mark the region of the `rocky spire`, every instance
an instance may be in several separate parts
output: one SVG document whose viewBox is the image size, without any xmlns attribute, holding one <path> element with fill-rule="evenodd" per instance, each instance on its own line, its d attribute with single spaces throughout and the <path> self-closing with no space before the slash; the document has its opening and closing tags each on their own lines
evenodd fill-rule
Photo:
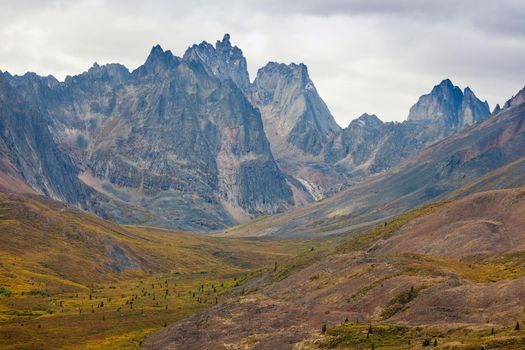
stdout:
<svg viewBox="0 0 525 350">
<path fill-rule="evenodd" d="M 164 51 L 161 46 L 157 44 L 158 45 L 153 46 L 147 58 L 145 63 L 135 71 L 142 75 L 148 73 L 153 73 L 157 74 L 165 70 L 176 66 L 180 62 L 180 58 L 174 56 L 170 50 Z"/>
<path fill-rule="evenodd" d="M 184 53 L 183 60 L 190 62 L 195 61 L 202 63 L 209 74 L 214 76 L 221 80 L 231 79 L 245 94 L 249 89 L 250 83 L 246 60 L 241 50 L 236 46 L 231 45 L 229 34 L 225 34 L 222 41 L 218 40 L 216 42 L 215 47 L 205 41 L 200 44 L 192 46 Z"/>
<path fill-rule="evenodd" d="M 252 86 L 252 101 L 261 110 L 265 124 L 265 128 L 273 148 L 279 157 L 280 148 L 286 150 L 290 144 L 306 153 L 315 155 L 319 153 L 328 138 L 340 129 L 324 102 L 319 95 L 308 74 L 307 67 L 303 64 L 284 64 L 269 62 L 266 66 L 260 69 Z"/>
<path fill-rule="evenodd" d="M 217 40 L 216 44 L 216 48 L 219 48 L 221 46 L 226 46 L 231 47 L 230 38 L 230 34 L 226 33 L 225 33 L 223 37 L 222 41 Z"/>
</svg>

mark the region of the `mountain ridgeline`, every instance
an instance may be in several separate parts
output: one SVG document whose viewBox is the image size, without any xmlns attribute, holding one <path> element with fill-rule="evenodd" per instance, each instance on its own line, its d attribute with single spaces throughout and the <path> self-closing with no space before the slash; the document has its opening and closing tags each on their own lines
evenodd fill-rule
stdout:
<svg viewBox="0 0 525 350">
<path fill-rule="evenodd" d="M 408 120 L 402 123 L 383 123 L 377 116 L 365 114 L 343 129 L 339 127 L 317 91 L 304 64 L 284 64 L 271 62 L 259 70 L 254 81 L 250 82 L 246 60 L 241 50 L 230 42 L 228 33 L 214 45 L 205 42 L 189 47 L 181 58 L 154 45 L 144 64 L 131 72 L 121 64 L 93 65 L 87 72 L 59 81 L 51 76 L 0 74 L 0 108 L 2 112 L 0 150 L 0 187 L 17 192 L 34 192 L 60 200 L 117 222 L 196 230 L 220 229 L 262 214 L 273 214 L 323 198 L 359 181 L 365 176 L 387 170 L 432 144 L 490 116 L 488 104 L 479 100 L 469 88 L 461 90 L 446 79 L 425 95 L 411 108 Z"/>
</svg>

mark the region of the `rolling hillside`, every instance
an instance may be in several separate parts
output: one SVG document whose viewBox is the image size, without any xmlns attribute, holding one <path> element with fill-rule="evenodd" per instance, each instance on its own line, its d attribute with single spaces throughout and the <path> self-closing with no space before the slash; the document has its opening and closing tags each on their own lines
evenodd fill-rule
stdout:
<svg viewBox="0 0 525 350">
<path fill-rule="evenodd" d="M 338 248 L 310 251 L 279 266 L 257 280 L 246 283 L 243 287 L 249 292 L 231 297 L 222 304 L 170 327 L 148 338 L 144 343 L 144 349 L 182 348 L 187 349 L 275 349 L 313 349 L 336 348 L 369 349 L 373 346 L 380 349 L 419 349 L 426 339 L 441 349 L 521 349 L 525 340 L 525 334 L 514 330 L 515 324 L 524 320 L 525 250 L 525 216 L 525 189 L 513 189 L 478 193 L 459 200 L 436 203 L 417 208 L 363 233 L 352 232 Z"/>
</svg>

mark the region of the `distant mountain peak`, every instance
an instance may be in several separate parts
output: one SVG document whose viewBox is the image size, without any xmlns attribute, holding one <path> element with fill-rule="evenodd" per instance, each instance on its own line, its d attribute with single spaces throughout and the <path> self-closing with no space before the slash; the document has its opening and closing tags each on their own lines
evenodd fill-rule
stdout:
<svg viewBox="0 0 525 350">
<path fill-rule="evenodd" d="M 374 114 L 369 114 L 365 112 L 360 116 L 356 119 L 359 119 L 369 121 L 377 121 L 381 122 L 380 118 L 376 115 Z"/>
<path fill-rule="evenodd" d="M 149 57 L 147 58 L 151 58 L 153 59 L 157 57 L 160 57 L 165 53 L 160 44 L 156 44 L 158 45 L 154 45 L 150 51 Z"/>
<path fill-rule="evenodd" d="M 460 91 L 461 93 L 461 89 L 458 86 L 454 85 L 452 81 L 448 78 L 442 80 L 439 84 L 434 87 L 448 90 Z"/>
<path fill-rule="evenodd" d="M 157 74 L 160 72 L 175 66 L 180 62 L 180 58 L 174 56 L 170 50 L 163 50 L 161 46 L 158 44 L 153 46 L 143 66 L 139 67 L 134 71 L 140 74 L 154 73 Z"/>
<path fill-rule="evenodd" d="M 113 63 L 101 65 L 96 62 L 94 62 L 93 66 L 86 72 L 80 75 L 88 79 L 100 79 L 108 81 L 115 85 L 117 85 L 125 81 L 129 78 L 130 74 L 128 68 L 121 64 Z M 67 83 L 69 83 L 76 78 L 75 77 L 69 77 L 65 79 Z"/>
<path fill-rule="evenodd" d="M 273 61 L 269 61 L 264 67 L 260 68 L 260 70 L 269 69 L 277 69 L 283 71 L 298 71 L 302 73 L 303 74 L 308 74 L 308 70 L 307 66 L 303 63 L 297 63 L 293 62 L 289 64 L 281 63 Z"/>
<path fill-rule="evenodd" d="M 291 81 L 296 84 L 302 89 L 306 91 L 315 91 L 315 87 L 309 76 L 307 66 L 303 63 L 293 63 L 287 64 L 270 61 L 263 67 L 258 70 L 257 76 L 262 76 L 270 74 L 285 77 Z"/>
<path fill-rule="evenodd" d="M 203 64 L 206 70 L 212 75 L 221 80 L 231 79 L 243 92 L 247 93 L 250 83 L 246 60 L 241 49 L 236 46 L 231 45 L 229 34 L 225 34 L 222 41 L 217 40 L 215 47 L 204 40 L 200 45 L 193 45 L 184 53 L 183 60 L 188 61 L 197 61 Z"/>
<path fill-rule="evenodd" d="M 437 85 L 440 86 L 454 87 L 454 85 L 450 79 L 448 78 L 444 79 Z"/>
<path fill-rule="evenodd" d="M 487 102 L 479 100 L 471 89 L 467 87 L 462 91 L 459 87 L 454 85 L 451 80 L 447 78 L 441 81 L 438 85 L 434 86 L 430 93 L 421 96 L 416 104 L 412 106 L 407 119 L 410 121 L 432 121 L 442 123 L 445 127 L 452 128 L 459 128 L 476 123 L 486 118 L 490 115 L 489 107 Z"/>
<path fill-rule="evenodd" d="M 371 126 L 376 127 L 381 125 L 384 123 L 374 114 L 363 113 L 362 115 L 355 119 L 350 122 L 349 127 L 354 127 Z"/>
<path fill-rule="evenodd" d="M 274 62 L 268 62 L 265 66 L 259 69 L 255 80 L 252 86 L 252 99 L 262 112 L 266 130 L 271 143 L 281 145 L 280 149 L 274 148 L 278 158 L 284 148 L 283 154 L 291 151 L 287 145 L 292 145 L 307 154 L 317 155 L 321 151 L 326 140 L 340 129 L 324 102 L 319 95 L 313 83 L 309 77 L 306 65 L 299 63 L 286 64 Z"/>
<path fill-rule="evenodd" d="M 170 50 L 168 50 L 164 51 L 161 46 L 158 44 L 154 46 L 153 46 L 147 59 L 145 64 L 153 64 L 157 62 L 162 61 L 166 63 L 175 59 L 175 57 Z"/>
</svg>

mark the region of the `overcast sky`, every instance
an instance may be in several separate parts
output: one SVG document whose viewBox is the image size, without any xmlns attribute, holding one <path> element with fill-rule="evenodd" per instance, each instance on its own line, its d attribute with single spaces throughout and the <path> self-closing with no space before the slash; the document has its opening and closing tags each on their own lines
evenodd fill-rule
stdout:
<svg viewBox="0 0 525 350">
<path fill-rule="evenodd" d="M 383 120 L 404 120 L 410 107 L 420 95 L 427 92 L 444 78 L 448 78 L 461 87 L 470 86 L 479 98 L 488 100 L 491 107 L 504 101 L 525 86 L 525 0 L 446 0 L 434 1 L 412 0 L 242 0 L 220 1 L 186 0 L 179 1 L 107 0 L 0 0 L 0 70 L 18 74 L 33 70 L 42 75 L 53 74 L 59 79 L 85 71 L 95 62 L 101 63 L 120 62 L 132 70 L 143 63 L 152 46 L 158 43 L 180 57 L 187 47 L 204 40 L 213 43 L 227 32 L 231 34 L 231 42 L 242 49 L 247 59 L 252 81 L 258 69 L 269 61 L 305 63 L 318 90 L 341 126 L 345 126 L 353 119 L 365 112 L 377 114 Z"/>
</svg>

